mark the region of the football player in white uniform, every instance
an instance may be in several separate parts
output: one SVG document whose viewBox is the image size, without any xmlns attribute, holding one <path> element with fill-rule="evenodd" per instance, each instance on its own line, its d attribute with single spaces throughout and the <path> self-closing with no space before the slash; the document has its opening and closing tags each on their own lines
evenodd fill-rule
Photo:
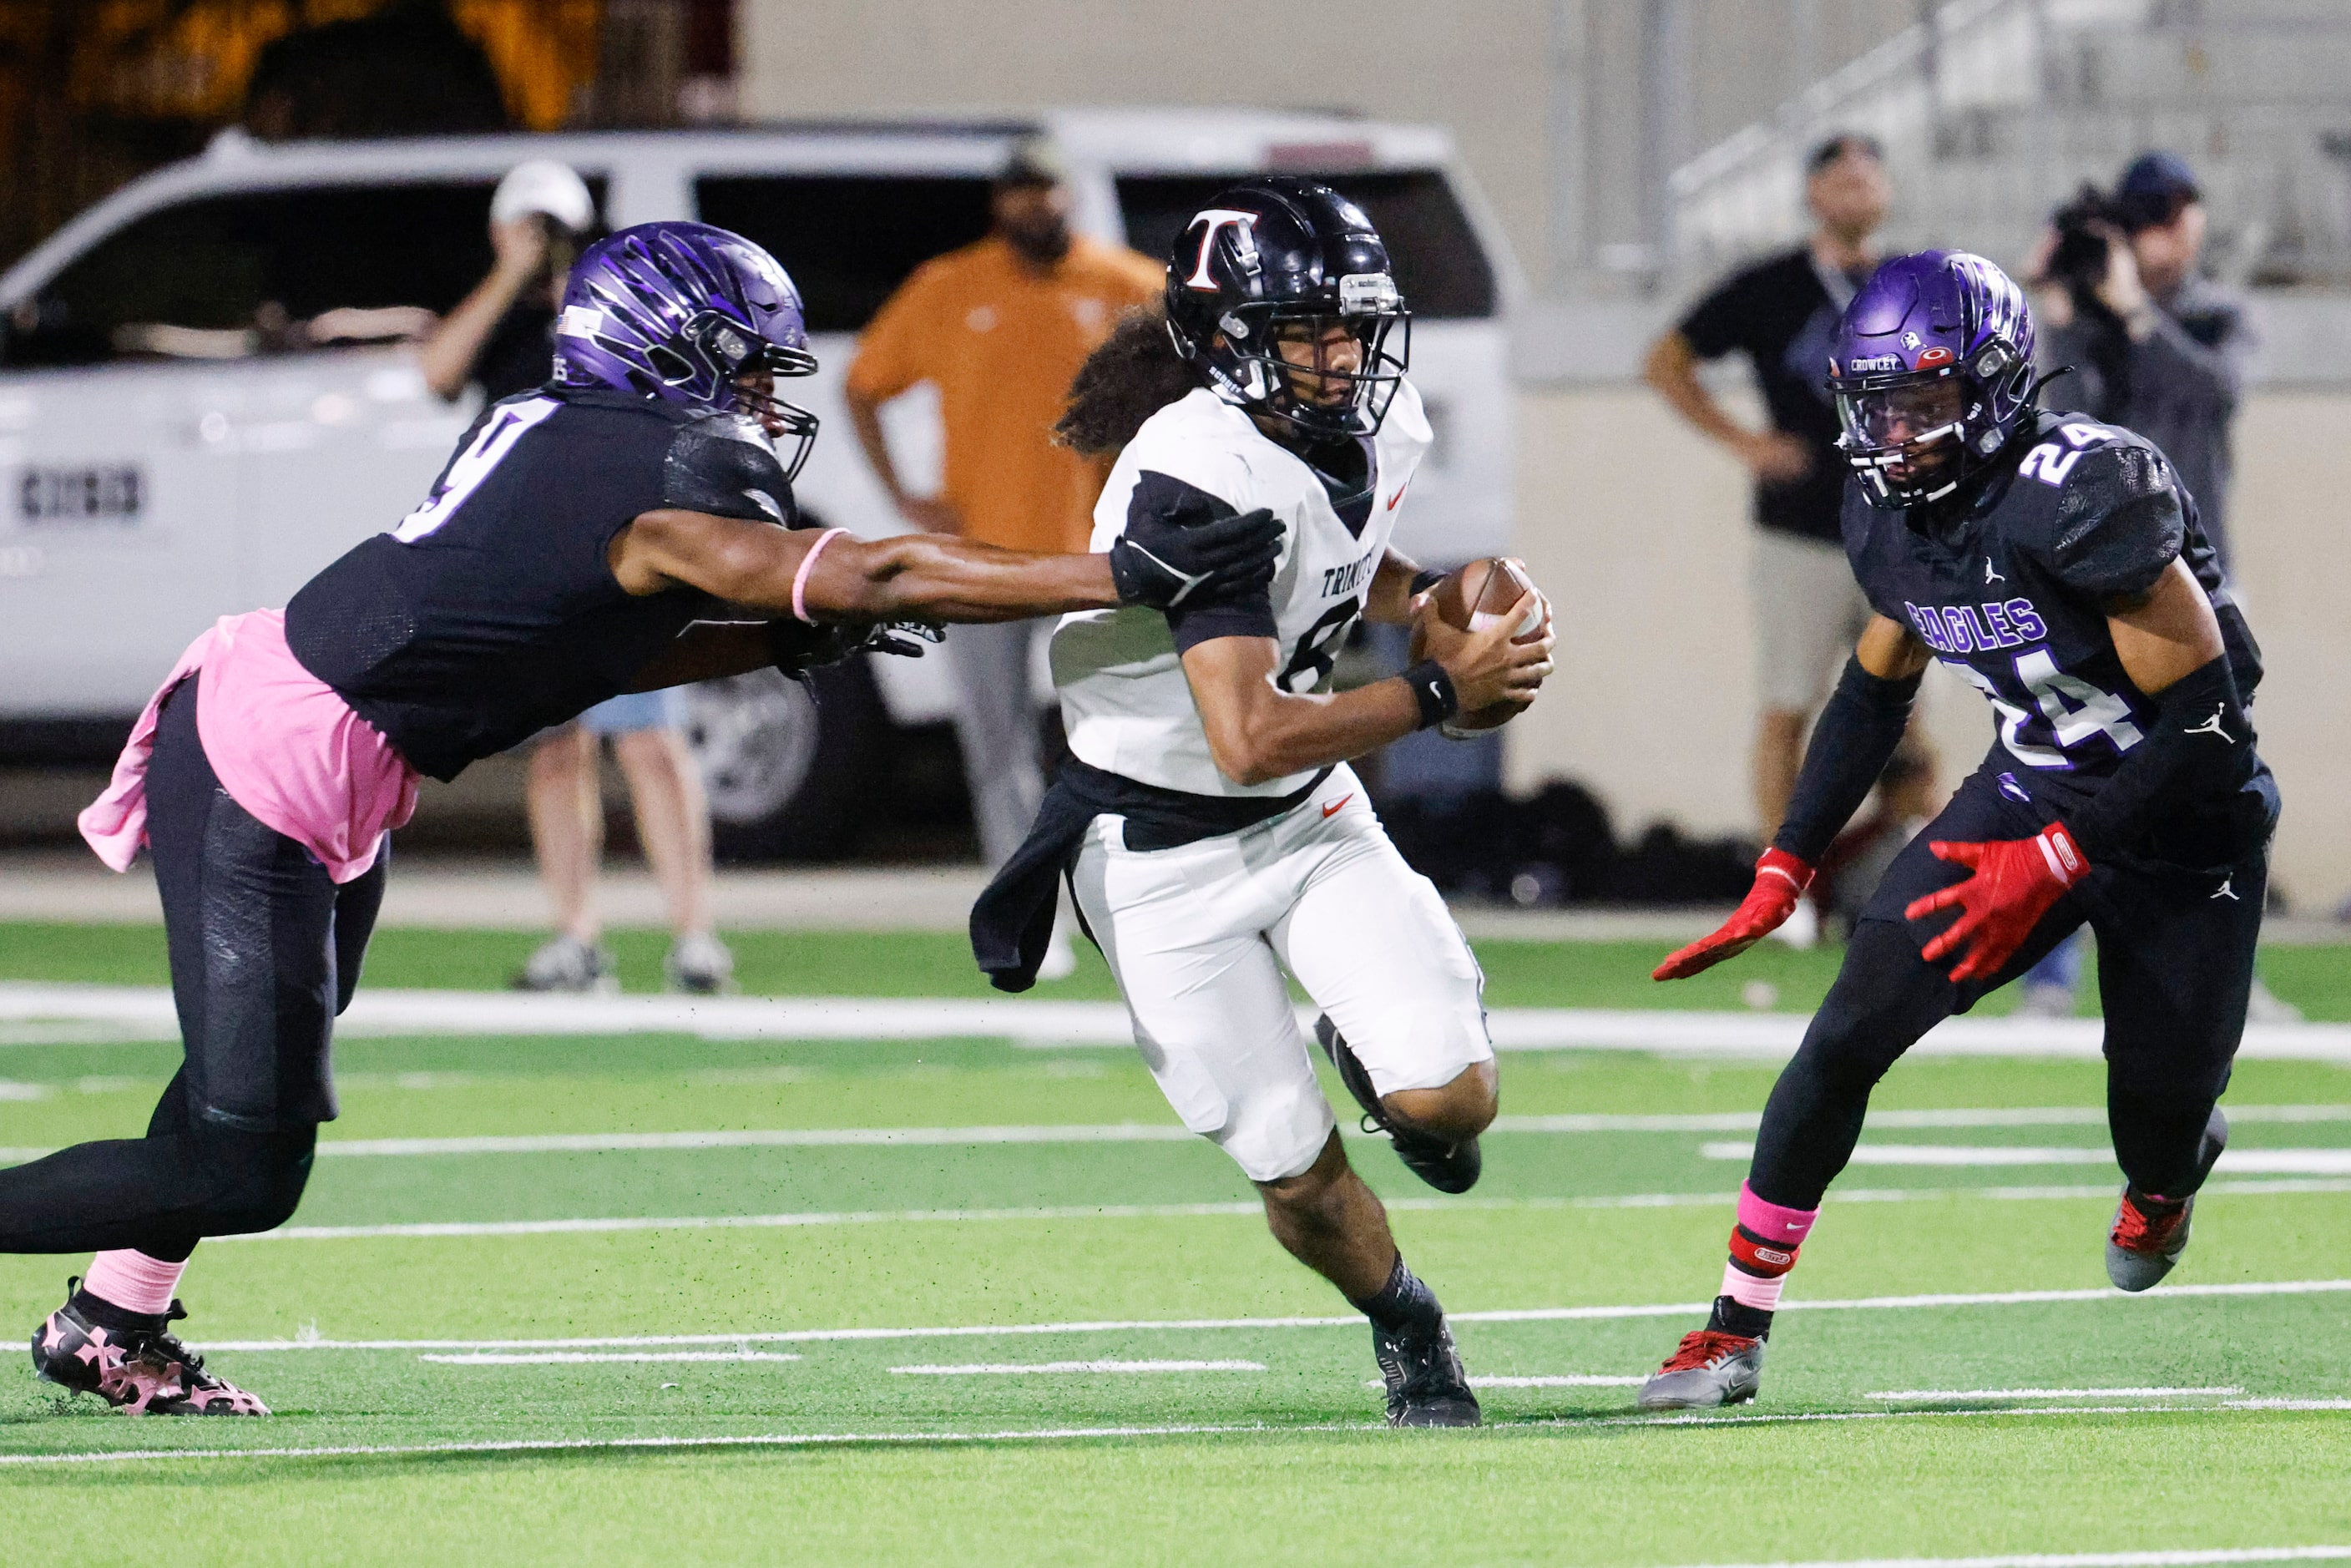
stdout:
<svg viewBox="0 0 2351 1568">
<path fill-rule="evenodd" d="M 1418 395 L 1404 376 L 1410 325 L 1381 239 L 1360 208 L 1323 185 L 1276 177 L 1228 189 L 1175 242 L 1165 318 L 1131 317 L 1081 371 L 1061 434 L 1080 451 L 1120 453 L 1095 513 L 1095 549 L 1147 517 L 1190 523 L 1270 512 L 1286 529 L 1271 585 L 1202 591 L 1165 612 L 1067 615 L 1050 648 L 1071 753 L 1028 842 L 974 908 L 974 946 L 999 988 L 1026 988 L 1063 874 L 1129 1005 L 1137 1045 L 1178 1116 L 1227 1151 L 1261 1191 L 1272 1233 L 1296 1259 L 1325 1276 L 1369 1317 L 1394 1425 L 1473 1426 L 1480 1417 L 1435 1295 L 1402 1261 L 1381 1204 L 1349 1166 L 1284 983 L 1287 969 L 1323 1010 L 1315 1032 L 1356 1098 L 1411 1168 L 1442 1191 L 1463 1191 L 1479 1174 L 1478 1136 L 1497 1113 L 1497 1079 L 1474 956 L 1434 888 L 1390 843 L 1346 760 L 1462 711 L 1529 703 L 1551 668 L 1552 637 L 1514 644 L 1523 610 L 1475 634 L 1438 621 L 1425 594 L 1435 580 L 1388 545 L 1399 506 L 1432 437 Z M 1328 690 L 1334 658 L 1357 619 L 1421 622 L 1429 656 L 1403 675 L 1340 694 Z"/>
</svg>

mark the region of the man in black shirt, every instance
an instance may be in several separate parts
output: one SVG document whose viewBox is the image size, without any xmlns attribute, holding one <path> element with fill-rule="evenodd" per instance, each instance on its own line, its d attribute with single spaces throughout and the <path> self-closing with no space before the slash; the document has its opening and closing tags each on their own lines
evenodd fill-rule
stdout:
<svg viewBox="0 0 2351 1568">
<path fill-rule="evenodd" d="M 1786 813 L 1808 719 L 1823 699 L 1837 653 L 1856 637 L 1867 615 L 1839 546 L 1839 512 L 1846 470 L 1837 452 L 1838 418 L 1821 379 L 1838 316 L 1877 261 L 1872 236 L 1886 216 L 1890 191 L 1875 141 L 1848 133 L 1824 141 L 1808 158 L 1807 203 L 1816 225 L 1806 244 L 1739 271 L 1708 295 L 1651 348 L 1645 377 L 1691 424 L 1731 451 L 1754 476 L 1755 554 L 1751 577 L 1761 716 L 1755 747 L 1753 785 L 1760 831 L 1768 837 Z M 1731 418 L 1698 378 L 1698 365 L 1734 352 L 1748 357 L 1769 417 L 1769 429 L 1750 430 Z"/>
</svg>

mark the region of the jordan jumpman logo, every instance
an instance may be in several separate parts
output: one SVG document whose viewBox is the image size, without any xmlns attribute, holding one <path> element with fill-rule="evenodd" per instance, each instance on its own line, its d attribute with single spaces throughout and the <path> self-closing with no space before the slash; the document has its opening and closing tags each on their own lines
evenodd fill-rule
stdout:
<svg viewBox="0 0 2351 1568">
<path fill-rule="evenodd" d="M 2188 728 L 2181 733 L 2191 735 L 2198 734 L 2208 734 L 2217 736 L 2231 746 L 2235 742 L 2224 727 L 2225 704 L 2216 705 L 2215 713 L 2201 724 Z"/>
</svg>

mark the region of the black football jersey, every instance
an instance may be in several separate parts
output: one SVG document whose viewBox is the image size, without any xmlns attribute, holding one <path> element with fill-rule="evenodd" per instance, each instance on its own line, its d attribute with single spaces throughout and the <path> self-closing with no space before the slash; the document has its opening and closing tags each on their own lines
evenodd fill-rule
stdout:
<svg viewBox="0 0 2351 1568">
<path fill-rule="evenodd" d="M 695 620 L 723 613 L 715 600 L 687 588 L 632 597 L 612 578 L 607 550 L 620 530 L 646 511 L 676 507 L 790 526 L 798 519 L 774 446 L 751 420 L 690 413 L 614 393 L 548 388 L 490 405 L 462 443 L 424 501 L 392 530 L 363 541 L 314 578 L 287 603 L 287 637 L 297 660 L 341 695 L 425 775 L 442 779 L 626 689 L 637 672 Z"/>
<path fill-rule="evenodd" d="M 2184 560 L 2211 599 L 2240 695 L 2249 705 L 2262 673 L 2258 645 L 2229 591 L 2190 498 L 2158 448 L 2132 432 L 2077 413 L 2041 413 L 1966 508 L 1921 507 L 1900 513 L 1870 507 L 1857 484 L 1848 484 L 1843 508 L 1844 544 L 1858 581 L 1876 612 L 1914 628 L 1942 664 L 1985 695 L 1995 711 L 1996 736 L 1984 767 L 2008 789 L 2044 800 L 2059 816 L 2095 791 L 2149 731 L 2157 705 L 2130 680 L 2114 646 L 2105 605 L 2150 588 L 2175 559 Z M 2200 802 L 2183 814 L 2204 821 L 2169 824 L 2144 849 L 2153 857 L 2199 865 L 2227 858 L 2231 844 L 2170 841 L 2259 838 L 2274 818 L 2276 796 L 2266 768 L 2250 746 L 2243 747 L 2234 799 Z"/>
</svg>

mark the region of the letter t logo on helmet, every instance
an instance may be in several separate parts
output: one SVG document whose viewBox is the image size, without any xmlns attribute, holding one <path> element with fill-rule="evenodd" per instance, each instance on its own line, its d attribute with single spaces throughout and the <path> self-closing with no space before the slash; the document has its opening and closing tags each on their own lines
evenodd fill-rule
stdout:
<svg viewBox="0 0 2351 1568">
<path fill-rule="evenodd" d="M 1187 287 L 1215 291 L 1219 286 L 1210 269 L 1218 234 L 1228 226 L 1235 230 L 1235 250 L 1245 269 L 1255 271 L 1257 256 L 1251 232 L 1259 215 L 1255 212 L 1212 207 L 1195 214 L 1186 233 L 1206 228 L 1200 241 L 1196 267 L 1186 281 Z"/>
</svg>

